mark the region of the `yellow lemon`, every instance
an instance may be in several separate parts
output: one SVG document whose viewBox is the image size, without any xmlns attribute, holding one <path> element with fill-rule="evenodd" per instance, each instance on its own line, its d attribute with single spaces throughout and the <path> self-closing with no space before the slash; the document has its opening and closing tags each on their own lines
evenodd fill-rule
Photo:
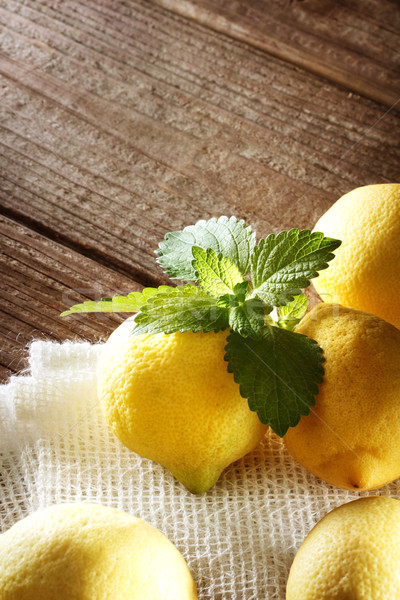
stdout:
<svg viewBox="0 0 400 600">
<path fill-rule="evenodd" d="M 294 458 L 311 472 L 327 482 L 344 488 L 364 490 L 378 488 L 400 476 L 400 330 L 376 316 L 339 305 L 320 303 L 302 319 L 295 331 L 306 335 L 316 340 L 323 350 L 325 358 L 325 376 L 310 415 L 302 417 L 299 424 L 289 430 L 284 439 L 287 449 Z"/>
<path fill-rule="evenodd" d="M 212 333 L 186 333 L 131 335 L 134 323 L 128 319 L 116 329 L 105 344 L 98 371 L 98 390 L 108 422 L 116 435 L 125 446 L 142 456 L 160 463 L 193 493 L 204 493 L 216 482 L 224 468 L 250 451 L 260 442 L 266 430 L 255 413 L 249 409 L 247 400 L 242 397 L 232 374 L 227 372 L 227 364 L 224 359 L 227 332 Z"/>
<path fill-rule="evenodd" d="M 335 252 L 335 256 L 328 269 L 324 270 L 313 282 L 317 291 L 325 302 L 335 302 L 374 314 L 400 328 L 400 191 L 400 183 L 390 183 L 364 186 L 353 190 L 342 197 L 322 216 L 313 230 L 322 232 L 327 236 L 342 240 L 342 244 Z"/>
<path fill-rule="evenodd" d="M 394 600 L 400 598 L 400 503 L 397 499 L 381 497 L 367 497 L 350 502 L 335 509 L 329 513 L 314 527 L 298 550 L 291 568 L 287 584 L 286 600 Z"/>
<path fill-rule="evenodd" d="M 38 511 L 21 520 L 0 536 L 0 600 L 178 600 L 197 600 L 196 588 L 186 563 L 177 549 L 161 532 L 145 522 L 119 510 L 92 503 L 57 504 Z"/>
</svg>

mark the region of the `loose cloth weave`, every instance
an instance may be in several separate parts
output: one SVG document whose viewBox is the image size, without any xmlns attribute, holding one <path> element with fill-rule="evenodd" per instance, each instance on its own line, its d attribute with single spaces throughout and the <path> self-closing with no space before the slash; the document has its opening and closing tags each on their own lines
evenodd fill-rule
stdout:
<svg viewBox="0 0 400 600">
<path fill-rule="evenodd" d="M 56 503 L 90 501 L 118 508 L 144 519 L 162 531 L 184 555 L 196 582 L 200 600 L 284 600 L 286 581 L 296 550 L 315 523 L 334 507 L 361 496 L 372 495 L 399 496 L 400 485 L 397 481 L 375 492 L 355 493 L 338 489 L 322 482 L 295 463 L 285 450 L 281 440 L 271 433 L 257 449 L 226 469 L 219 481 L 208 493 L 198 496 L 192 495 L 160 465 L 141 458 L 124 447 L 107 427 L 96 392 L 96 365 L 102 345 L 36 341 L 30 347 L 30 367 L 26 374 L 12 377 L 9 383 L 0 387 L 0 526 L 3 531 L 34 510 Z"/>
</svg>

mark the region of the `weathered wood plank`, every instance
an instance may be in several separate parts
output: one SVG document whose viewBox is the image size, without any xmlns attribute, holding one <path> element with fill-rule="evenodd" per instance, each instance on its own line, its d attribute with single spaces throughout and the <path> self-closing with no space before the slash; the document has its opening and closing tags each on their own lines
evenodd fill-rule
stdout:
<svg viewBox="0 0 400 600">
<path fill-rule="evenodd" d="M 400 60 L 398 49 L 400 42 L 400 14 L 398 2 L 391 0 L 323 0 L 308 0 L 304 2 L 283 0 L 268 1 L 264 0 L 218 0 L 153 0 L 158 4 L 209 27 L 255 46 L 300 67 L 311 71 L 349 89 L 390 106 L 400 99 Z"/>
<path fill-rule="evenodd" d="M 398 116 L 367 100 L 359 98 L 247 46 L 219 35 L 146 2 L 50 2 L 9 0 L 0 4 L 0 18 L 4 25 L 0 61 L 1 165 L 1 206 L 4 213 L 147 285 L 166 281 L 152 254 L 165 232 L 214 214 L 236 214 L 250 221 L 262 234 L 293 226 L 308 227 L 338 196 L 359 184 L 398 179 L 397 142 Z"/>
<path fill-rule="evenodd" d="M 105 338 L 124 317 L 116 314 L 73 315 L 62 319 L 59 314 L 73 304 L 89 299 L 98 299 L 105 295 L 125 294 L 143 288 L 139 284 L 98 264 L 93 260 L 81 256 L 75 252 L 5 217 L 0 217 L 0 235 L 1 243 L 0 266 L 0 277 L 2 284 L 0 291 L 0 304 L 2 308 L 0 312 L 0 379 L 24 368 L 27 347 L 32 339 L 43 338 L 52 340 L 79 339 L 98 341 Z"/>
<path fill-rule="evenodd" d="M 214 215 L 235 214 L 248 220 L 261 235 L 293 226 L 310 227 L 324 210 L 341 194 L 358 185 L 400 178 L 397 155 L 399 116 L 366 99 L 360 98 L 242 43 L 230 39 L 147 2 L 96 1 L 0 0 L 1 43 L 0 68 L 0 211 L 7 217 L 2 220 L 2 278 L 0 337 L 3 369 L 18 370 L 24 365 L 22 348 L 35 336 L 64 339 L 75 335 L 94 340 L 110 331 L 109 316 L 74 317 L 65 322 L 58 317 L 66 302 L 136 289 L 130 280 L 151 286 L 167 281 L 152 253 L 166 232 Z"/>
</svg>

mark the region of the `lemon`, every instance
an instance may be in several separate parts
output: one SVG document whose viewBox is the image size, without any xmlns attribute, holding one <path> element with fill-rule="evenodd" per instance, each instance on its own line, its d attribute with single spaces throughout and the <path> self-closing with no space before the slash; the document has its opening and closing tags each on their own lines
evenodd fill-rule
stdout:
<svg viewBox="0 0 400 600">
<path fill-rule="evenodd" d="M 342 244 L 335 252 L 335 256 L 328 269 L 324 270 L 313 282 L 317 291 L 325 302 L 335 302 L 374 314 L 400 328 L 400 274 L 399 270 L 400 258 L 400 183 L 370 185 L 357 188 L 343 196 L 322 216 L 313 230 L 322 232 L 327 236 L 342 240 Z"/>
<path fill-rule="evenodd" d="M 185 561 L 173 544 L 159 531 L 145 522 L 119 510 L 92 503 L 76 503 L 55 505 L 38 511 L 21 520 L 0 536 L 0 600 L 178 600 L 194 600 L 198 598 L 195 585 Z"/>
<path fill-rule="evenodd" d="M 302 319 L 295 331 L 315 339 L 323 349 L 325 358 L 325 376 L 310 415 L 302 417 L 299 424 L 289 430 L 284 439 L 287 449 L 294 458 L 311 472 L 327 482 L 343 488 L 364 490 L 378 488 L 400 476 L 400 330 L 376 316 L 336 304 L 320 303 Z"/>
<path fill-rule="evenodd" d="M 227 332 L 155 334 L 132 335 L 133 323 L 128 319 L 113 332 L 104 347 L 98 370 L 98 390 L 108 423 L 123 444 L 143 457 L 159 462 L 193 493 L 206 492 L 218 479 L 225 467 L 250 451 L 262 440 L 266 430 L 255 413 L 249 409 L 247 400 L 242 397 L 232 374 L 227 372 L 227 364 L 224 359 Z"/>
<path fill-rule="evenodd" d="M 368 497 L 358 499 L 343 505 L 330 512 L 314 527 L 298 550 L 291 568 L 287 584 L 286 600 L 394 600 L 400 598 L 400 503 L 397 499 L 381 497 Z"/>
</svg>

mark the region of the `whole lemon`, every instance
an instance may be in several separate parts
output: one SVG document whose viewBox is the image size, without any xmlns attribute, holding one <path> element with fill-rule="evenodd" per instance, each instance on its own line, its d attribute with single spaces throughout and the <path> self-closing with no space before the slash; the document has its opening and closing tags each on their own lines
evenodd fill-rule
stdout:
<svg viewBox="0 0 400 600">
<path fill-rule="evenodd" d="M 313 230 L 322 232 L 327 236 L 342 240 L 342 244 L 335 252 L 335 257 L 330 264 L 329 268 L 321 272 L 313 282 L 317 291 L 325 302 L 335 302 L 374 314 L 400 328 L 400 267 L 400 183 L 370 185 L 357 188 L 343 196 L 321 217 Z"/>
<path fill-rule="evenodd" d="M 364 490 L 378 488 L 400 476 L 400 330 L 376 316 L 339 305 L 321 303 L 316 306 L 302 319 L 295 331 L 315 339 L 323 349 L 325 358 L 325 376 L 316 399 L 316 405 L 307 416 L 302 417 L 299 424 L 289 430 L 284 439 L 287 449 L 296 460 L 314 474 L 327 482 L 344 488 Z"/>
<path fill-rule="evenodd" d="M 145 522 L 119 510 L 92 503 L 76 503 L 55 505 L 38 511 L 21 520 L 0 536 L 0 600 L 178 600 L 194 600 L 198 598 L 195 585 L 185 561 L 173 544 L 159 531 Z"/>
<path fill-rule="evenodd" d="M 98 393 L 104 408 L 107 421 L 123 444 L 143 457 L 159 462 L 193 493 L 204 493 L 216 482 L 224 468 L 250 451 L 260 442 L 266 432 L 257 415 L 249 409 L 247 399 L 243 398 L 224 359 L 227 332 L 212 333 L 186 333 L 132 335 L 134 324 L 129 318 L 113 332 L 103 349 L 98 371 Z"/>
<path fill-rule="evenodd" d="M 298 550 L 291 568 L 287 584 L 286 600 L 394 600 L 400 598 L 400 503 L 397 499 L 381 497 L 365 497 L 345 504 L 328 513 L 310 532 Z"/>
</svg>

